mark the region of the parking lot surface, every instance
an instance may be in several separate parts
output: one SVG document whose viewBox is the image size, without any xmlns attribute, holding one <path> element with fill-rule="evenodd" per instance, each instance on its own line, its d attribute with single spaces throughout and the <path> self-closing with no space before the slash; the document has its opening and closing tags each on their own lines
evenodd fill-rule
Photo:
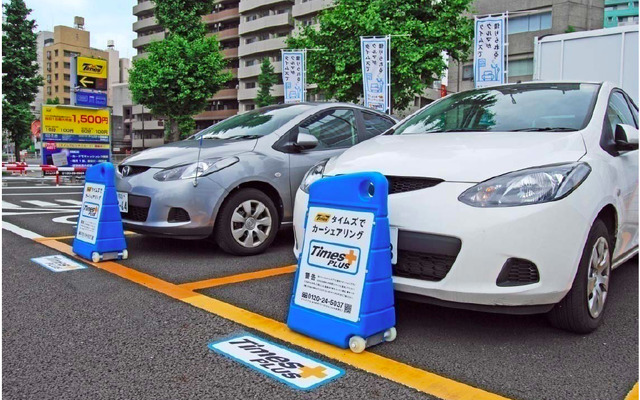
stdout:
<svg viewBox="0 0 640 400">
<path fill-rule="evenodd" d="M 96 264 L 82 260 L 90 268 L 56 274 L 32 262 L 31 258 L 56 254 L 71 255 L 70 246 L 83 187 L 41 185 L 36 181 L 3 180 L 3 395 L 12 398 L 307 398 L 578 399 L 616 399 L 637 398 L 638 364 L 638 261 L 637 256 L 614 271 L 606 318 L 598 331 L 586 336 L 573 334 L 551 328 L 543 315 L 525 316 L 501 315 L 450 309 L 396 299 L 398 338 L 359 355 L 292 333 L 285 324 L 295 270 L 291 230 L 282 230 L 272 248 L 262 255 L 242 258 L 225 254 L 209 241 L 189 242 L 127 234 L 129 260 Z M 298 391 L 208 349 L 206 344 L 226 337 L 247 332 L 344 369 L 344 376 L 308 392 Z"/>
</svg>

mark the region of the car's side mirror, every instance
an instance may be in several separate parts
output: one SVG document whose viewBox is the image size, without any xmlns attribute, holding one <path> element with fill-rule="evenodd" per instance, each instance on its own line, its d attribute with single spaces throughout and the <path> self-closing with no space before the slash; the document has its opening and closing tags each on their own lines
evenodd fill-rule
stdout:
<svg viewBox="0 0 640 400">
<path fill-rule="evenodd" d="M 297 147 L 302 150 L 308 150 L 317 147 L 318 141 L 316 137 L 308 133 L 308 130 L 305 129 L 300 127 L 296 143 Z M 307 131 L 305 133 L 303 129 Z"/>
<path fill-rule="evenodd" d="M 624 124 L 617 124 L 615 130 L 614 138 L 617 151 L 618 150 L 626 151 L 631 150 L 638 150 L 639 146 L 639 138 L 638 129 L 630 125 Z"/>
</svg>

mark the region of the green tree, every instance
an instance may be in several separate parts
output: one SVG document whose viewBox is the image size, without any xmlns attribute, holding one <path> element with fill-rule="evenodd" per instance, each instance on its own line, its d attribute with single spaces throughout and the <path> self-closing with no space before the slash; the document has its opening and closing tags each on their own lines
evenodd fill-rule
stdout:
<svg viewBox="0 0 640 400">
<path fill-rule="evenodd" d="M 274 68 L 267 56 L 262 60 L 261 67 L 261 72 L 258 79 L 259 90 L 255 102 L 257 107 L 262 107 L 274 104 L 275 98 L 270 93 L 272 87 L 277 81 L 277 77 L 274 72 Z"/>
<path fill-rule="evenodd" d="M 47 99 L 45 104 L 52 105 L 59 105 L 60 103 L 60 99 L 57 97 L 53 98 L 49 98 Z"/>
<path fill-rule="evenodd" d="M 32 10 L 26 7 L 24 0 L 12 0 L 2 5 L 5 20 L 2 24 L 3 35 L 2 56 L 2 93 L 2 119 L 3 129 L 9 133 L 9 140 L 14 141 L 16 148 L 16 158 L 19 162 L 19 151 L 29 141 L 30 133 L 30 125 L 33 119 L 30 109 L 30 103 L 34 101 L 38 88 L 42 83 L 42 78 L 38 73 L 36 35 L 34 31 L 36 25 L 34 20 L 27 18 Z"/>
<path fill-rule="evenodd" d="M 190 135 L 195 125 L 191 117 L 205 109 L 208 99 L 224 86 L 226 82 L 232 78 L 231 73 L 222 71 L 226 66 L 221 54 L 218 41 L 213 37 L 206 37 L 201 15 L 210 11 L 213 3 L 190 0 L 156 0 L 156 18 L 168 31 L 164 40 L 151 43 L 147 48 L 148 56 L 135 60 L 129 78 L 129 86 L 134 101 L 139 104 L 144 104 L 153 114 L 167 117 L 169 124 L 167 128 L 169 139 L 173 141 Z"/>
<path fill-rule="evenodd" d="M 309 25 L 297 36 L 288 38 L 287 43 L 288 48 L 312 48 L 321 50 L 308 53 L 307 73 L 311 81 L 317 84 L 317 91 L 324 92 L 327 98 L 335 98 L 341 101 L 356 102 L 363 95 L 361 61 L 360 36 L 407 35 L 391 37 L 391 84 L 393 109 L 405 109 L 416 95 L 420 94 L 440 76 L 447 67 L 441 54 L 446 51 L 453 60 L 464 59 L 472 42 L 473 34 L 473 22 L 464 13 L 468 11 L 471 0 L 443 0 L 439 1 L 425 0 L 335 0 L 335 7 L 325 10 L 319 17 L 319 30 Z"/>
</svg>

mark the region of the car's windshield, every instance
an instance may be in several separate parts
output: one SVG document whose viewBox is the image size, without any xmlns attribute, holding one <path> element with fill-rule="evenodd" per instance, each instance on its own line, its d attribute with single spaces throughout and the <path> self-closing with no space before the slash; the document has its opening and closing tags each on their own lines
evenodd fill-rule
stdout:
<svg viewBox="0 0 640 400">
<path fill-rule="evenodd" d="M 190 140 L 203 138 L 204 139 L 231 139 L 254 138 L 266 135 L 271 133 L 298 115 L 312 108 L 313 105 L 301 104 L 286 106 L 272 106 L 252 111 L 229 118 L 211 126 L 189 137 Z"/>
<path fill-rule="evenodd" d="M 548 131 L 555 132 L 582 130 L 589 122 L 599 87 L 597 84 L 570 83 L 551 84 L 547 83 L 533 83 L 472 90 L 452 95 L 424 109 L 397 128 L 393 134 L 414 134 L 443 132 L 532 131 Z"/>
</svg>

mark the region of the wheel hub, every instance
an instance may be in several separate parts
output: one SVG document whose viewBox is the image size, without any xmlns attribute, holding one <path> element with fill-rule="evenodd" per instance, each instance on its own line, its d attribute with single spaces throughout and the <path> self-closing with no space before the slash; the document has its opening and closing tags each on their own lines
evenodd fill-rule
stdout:
<svg viewBox="0 0 640 400">
<path fill-rule="evenodd" d="M 597 318 L 603 310 L 608 292 L 608 287 L 611 267 L 609 249 L 607 240 L 600 236 L 593 245 L 589 265 L 589 272 L 587 277 L 588 281 L 587 288 L 587 299 L 589 312 L 592 318 Z"/>
<path fill-rule="evenodd" d="M 259 246 L 268 238 L 272 228 L 272 221 L 269 209 L 261 202 L 257 200 L 247 200 L 237 206 L 232 215 L 230 227 L 233 238 L 243 247 L 252 248 Z"/>
</svg>

